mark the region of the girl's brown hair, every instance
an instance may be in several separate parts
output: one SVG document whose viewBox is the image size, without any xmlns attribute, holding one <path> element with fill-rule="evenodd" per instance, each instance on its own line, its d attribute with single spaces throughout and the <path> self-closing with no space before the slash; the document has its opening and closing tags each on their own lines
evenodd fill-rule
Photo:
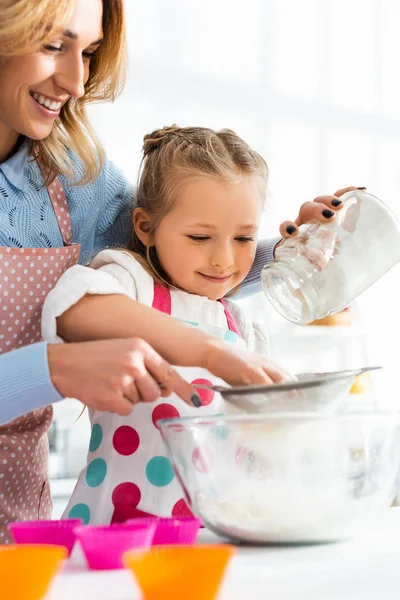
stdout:
<svg viewBox="0 0 400 600">
<path fill-rule="evenodd" d="M 125 79 L 126 53 L 125 20 L 123 0 L 103 0 L 103 42 L 91 61 L 89 78 L 85 86 L 85 94 L 81 99 L 70 98 L 62 108 L 49 136 L 44 140 L 32 142 L 32 151 L 47 171 L 46 184 L 50 183 L 57 175 L 62 174 L 74 178 L 75 174 L 68 150 L 72 150 L 82 163 L 83 173 L 79 183 L 88 183 L 97 177 L 103 165 L 104 153 L 100 142 L 90 124 L 86 111 L 86 104 L 96 101 L 113 101 L 122 90 Z M 14 55 L 38 51 L 44 45 L 59 35 L 65 29 L 73 10 L 75 0 L 0 0 L 0 59 L 6 59 Z"/>
<path fill-rule="evenodd" d="M 217 131 L 208 128 L 196 127 L 181 128 L 174 125 L 154 131 L 144 137 L 143 154 L 137 192 L 136 207 L 144 210 L 151 218 L 150 240 L 152 239 L 157 228 L 163 218 L 171 209 L 182 186 L 191 179 L 201 176 L 213 177 L 224 182 L 238 183 L 249 177 L 259 178 L 260 192 L 264 196 L 268 174 L 268 168 L 263 158 L 235 133 L 228 129 Z M 128 249 L 134 253 L 144 267 L 157 281 L 169 285 L 173 284 L 163 270 L 158 260 L 154 246 L 150 245 L 145 247 L 134 230 L 131 243 Z"/>
</svg>

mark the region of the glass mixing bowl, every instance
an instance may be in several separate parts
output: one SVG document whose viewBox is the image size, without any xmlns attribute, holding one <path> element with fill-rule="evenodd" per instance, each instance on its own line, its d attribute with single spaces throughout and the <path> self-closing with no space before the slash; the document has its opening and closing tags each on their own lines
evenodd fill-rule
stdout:
<svg viewBox="0 0 400 600">
<path fill-rule="evenodd" d="M 216 533 L 231 540 L 255 543 L 302 543 L 335 541 L 349 538 L 365 530 L 394 499 L 400 463 L 400 416 L 392 413 L 290 413 L 284 412 L 259 415 L 236 415 L 199 418 L 178 418 L 162 420 L 158 423 L 177 477 L 181 484 L 192 511 L 203 520 L 204 525 Z"/>
</svg>

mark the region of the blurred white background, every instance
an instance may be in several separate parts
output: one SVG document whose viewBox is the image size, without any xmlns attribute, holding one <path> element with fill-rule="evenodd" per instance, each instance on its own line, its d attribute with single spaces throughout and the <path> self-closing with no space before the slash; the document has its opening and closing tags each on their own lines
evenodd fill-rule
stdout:
<svg viewBox="0 0 400 600">
<path fill-rule="evenodd" d="M 128 82 L 122 97 L 113 105 L 99 105 L 92 108 L 93 120 L 109 155 L 131 180 L 136 181 L 143 135 L 161 126 L 171 124 L 232 128 L 265 156 L 271 170 L 267 203 L 261 236 L 276 237 L 280 221 L 295 217 L 301 204 L 305 201 L 348 185 L 364 186 L 387 203 L 400 215 L 400 76 L 398 71 L 400 0 L 246 0 L 126 0 L 130 57 Z M 398 338 L 400 331 L 399 301 L 400 271 L 398 266 L 359 299 L 355 318 L 365 333 L 365 348 L 358 351 L 353 338 L 333 354 L 331 346 L 346 339 L 316 342 L 311 336 L 307 345 L 308 355 L 294 341 L 305 334 L 285 322 L 259 299 L 250 301 L 258 317 L 268 321 L 276 356 L 293 369 L 351 366 L 367 361 L 385 366 L 384 388 L 397 400 Z"/>
<path fill-rule="evenodd" d="M 271 169 L 267 203 L 261 236 L 277 237 L 279 222 L 295 217 L 301 204 L 321 194 L 330 193 L 348 185 L 364 186 L 387 203 L 400 216 L 400 78 L 398 66 L 400 54 L 400 0 L 213 0 L 126 0 L 130 57 L 128 82 L 123 94 L 114 105 L 96 105 L 91 110 L 93 121 L 109 155 L 132 182 L 137 178 L 143 136 L 157 127 L 172 124 L 232 128 L 264 155 Z M 360 298 L 355 309 L 355 328 L 298 328 L 286 322 L 266 304 L 261 295 L 248 301 L 256 318 L 266 320 L 271 333 L 274 356 L 292 370 L 326 370 L 369 363 L 385 365 L 384 373 L 375 380 L 375 393 L 385 401 L 398 402 L 398 340 L 400 332 L 399 288 L 400 271 L 398 266 Z M 83 419 L 72 427 L 72 438 L 84 442 L 78 432 L 87 421 Z M 69 455 L 82 464 L 85 457 L 82 453 Z"/>
</svg>

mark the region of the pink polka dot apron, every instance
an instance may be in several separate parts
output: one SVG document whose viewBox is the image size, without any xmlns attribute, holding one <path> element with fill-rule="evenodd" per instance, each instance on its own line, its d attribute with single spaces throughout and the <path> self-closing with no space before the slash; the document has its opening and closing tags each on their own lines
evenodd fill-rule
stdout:
<svg viewBox="0 0 400 600">
<path fill-rule="evenodd" d="M 174 394 L 151 404 L 139 403 L 129 417 L 121 417 L 115 414 L 90 411 L 92 429 L 86 468 L 81 473 L 74 491 L 64 514 L 64 518 L 82 518 L 85 523 L 97 524 L 118 523 L 133 518 L 150 515 L 165 516 L 175 516 L 191 514 L 184 498 L 182 489 L 176 478 L 157 425 L 158 420 L 169 417 L 202 416 L 224 412 L 225 404 L 219 395 L 207 390 L 200 390 L 202 407 L 198 409 L 187 405 Z M 206 324 L 190 323 L 233 343 L 244 346 L 233 318 L 225 304 L 223 303 L 226 320 L 226 328 L 211 327 Z M 171 311 L 171 291 L 155 283 L 152 307 L 186 322 L 185 316 Z M 178 370 L 185 379 L 191 382 L 212 383 L 222 382 L 202 368 L 179 368 Z M 200 449 L 195 449 L 191 457 L 192 467 L 203 473 L 207 472 L 207 457 L 203 456 Z"/>
<path fill-rule="evenodd" d="M 0 353 L 5 353 L 29 344 L 41 341 L 41 313 L 44 300 L 66 269 L 76 264 L 79 258 L 80 244 L 72 244 L 72 236 L 69 211 L 65 194 L 60 182 L 56 179 L 47 189 L 62 236 L 64 245 L 58 248 L 28 248 L 0 247 Z M 7 528 L 8 523 L 20 520 L 46 519 L 51 517 L 52 505 L 48 479 L 48 441 L 47 432 L 51 423 L 53 411 L 51 406 L 29 413 L 0 427 L 0 543 L 7 543 L 11 540 Z"/>
</svg>

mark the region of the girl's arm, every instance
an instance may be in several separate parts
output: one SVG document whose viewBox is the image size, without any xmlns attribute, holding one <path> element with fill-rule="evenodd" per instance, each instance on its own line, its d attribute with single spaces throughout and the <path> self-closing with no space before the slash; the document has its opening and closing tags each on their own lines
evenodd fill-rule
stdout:
<svg viewBox="0 0 400 600">
<path fill-rule="evenodd" d="M 144 339 L 168 362 L 175 365 L 203 367 L 232 385 L 272 383 L 293 378 L 288 373 L 267 357 L 238 349 L 232 344 L 223 341 L 197 328 L 184 324 L 173 318 L 123 295 L 86 295 L 57 319 L 57 332 L 67 341 L 77 341 L 101 339 L 136 337 Z"/>
<path fill-rule="evenodd" d="M 232 384 L 278 382 L 291 376 L 266 357 L 238 349 L 232 344 L 222 341 L 208 333 L 184 323 L 133 299 L 137 297 L 136 284 L 128 270 L 114 264 L 113 269 L 114 276 L 101 268 L 97 270 L 80 266 L 72 267 L 62 276 L 55 289 L 50 292 L 44 306 L 42 320 L 43 337 L 51 341 L 61 341 L 76 342 L 90 340 L 124 338 L 139 338 L 144 340 L 169 363 L 181 366 L 196 366 L 206 368 L 217 376 Z M 97 264 L 102 264 L 101 256 L 114 251 L 107 251 L 96 258 Z M 103 268 L 108 270 L 112 265 Z"/>
<path fill-rule="evenodd" d="M 57 319 L 57 333 L 65 340 L 71 342 L 105 339 L 137 337 L 143 339 L 148 343 L 171 364 L 183 366 L 198 366 L 205 367 L 207 362 L 207 355 L 213 343 L 219 340 L 210 334 L 170 317 L 159 311 L 144 305 L 122 294 L 106 295 L 99 295 L 87 294 Z"/>
</svg>

